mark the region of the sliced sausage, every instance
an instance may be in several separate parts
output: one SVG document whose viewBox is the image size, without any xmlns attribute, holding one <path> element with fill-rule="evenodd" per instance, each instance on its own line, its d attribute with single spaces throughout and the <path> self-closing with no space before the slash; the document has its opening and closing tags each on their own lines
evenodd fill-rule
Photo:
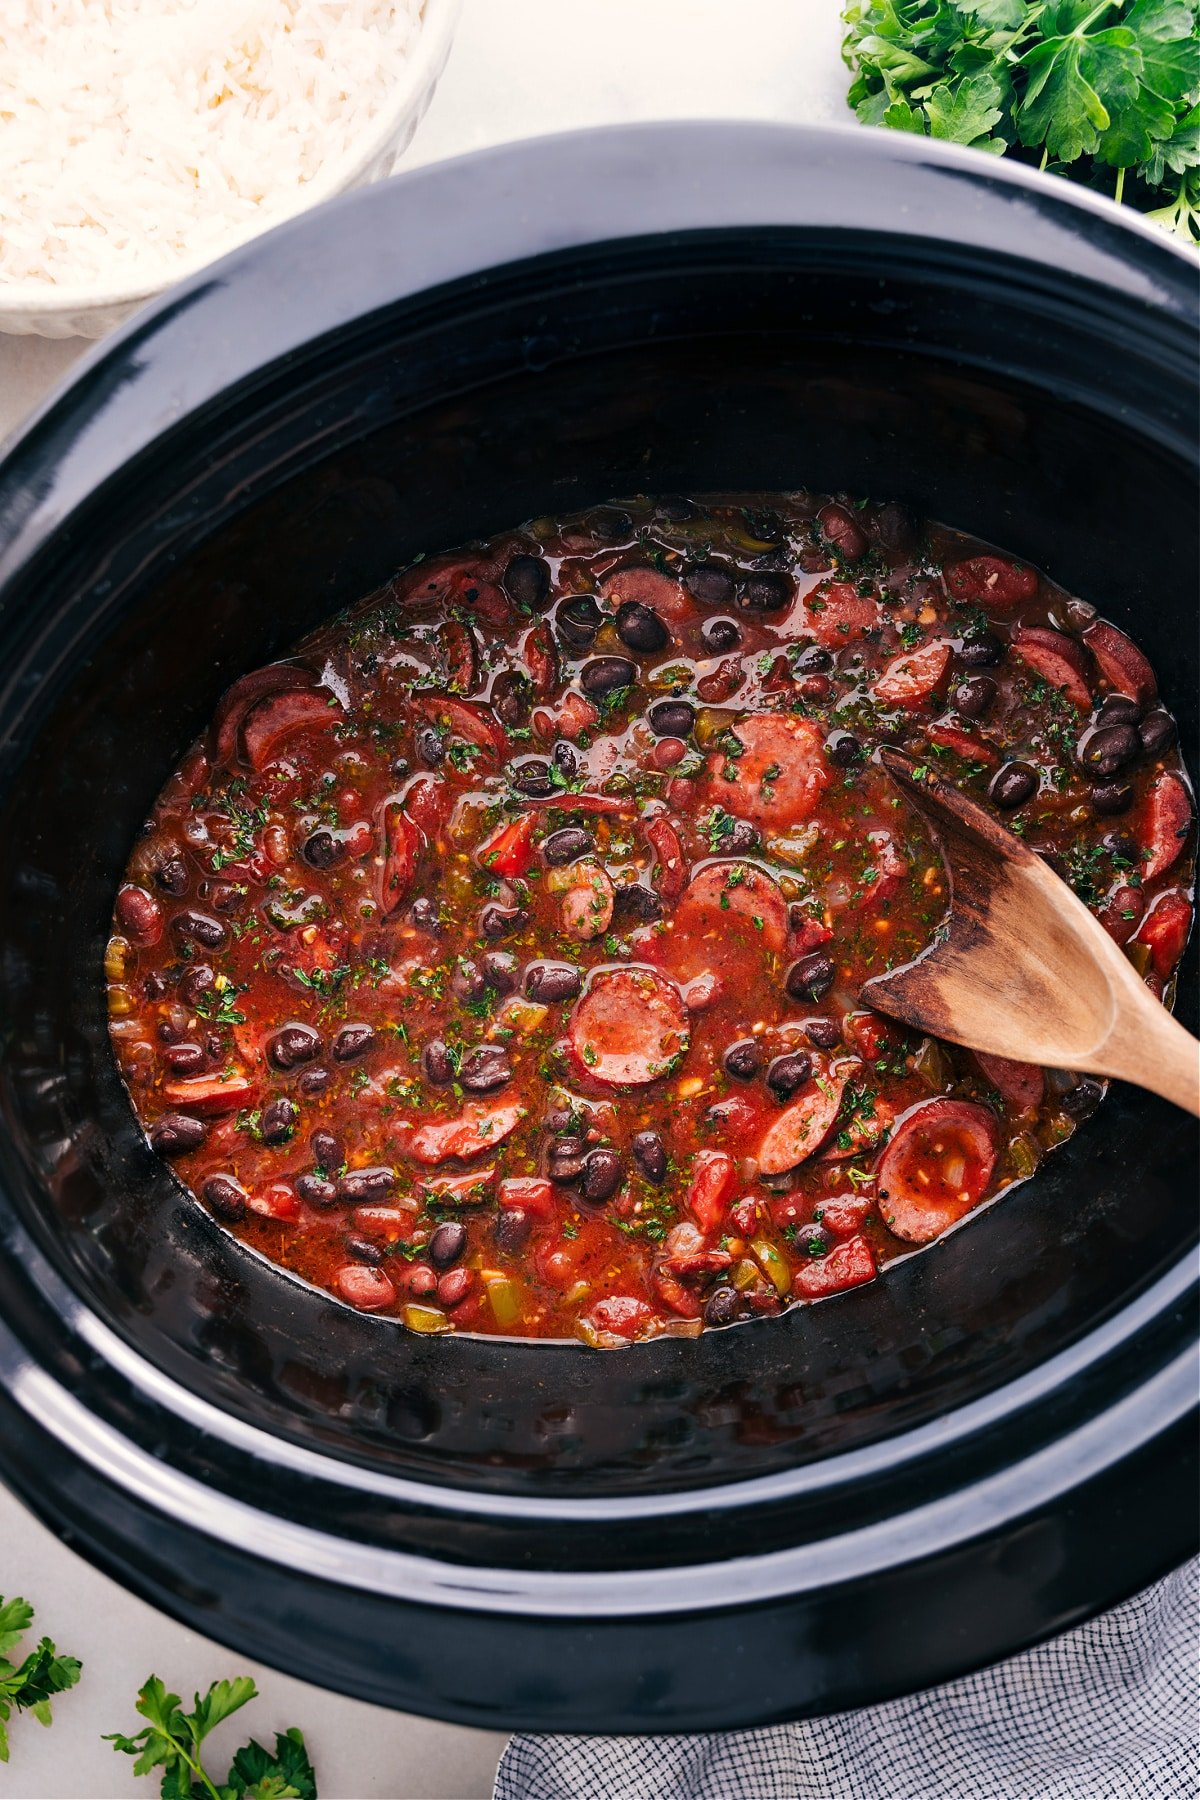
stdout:
<svg viewBox="0 0 1200 1800">
<path fill-rule="evenodd" d="M 1031 568 L 996 555 L 982 554 L 961 560 L 945 567 L 945 579 L 950 593 L 956 600 L 978 602 L 1006 610 L 1033 599 L 1038 591 L 1038 574 Z"/>
<path fill-rule="evenodd" d="M 223 1080 L 219 1077 L 202 1077 L 164 1083 L 163 1097 L 171 1106 L 185 1109 L 204 1117 L 214 1117 L 238 1111 L 252 1104 L 256 1093 L 256 1084 L 244 1076 L 233 1075 Z"/>
<path fill-rule="evenodd" d="M 759 1144 L 756 1155 L 760 1173 L 767 1176 L 787 1173 L 813 1154 L 829 1134 L 839 1111 L 845 1086 L 845 1077 L 826 1076 L 813 1081 L 802 1095 L 786 1107 L 771 1123 Z"/>
<path fill-rule="evenodd" d="M 690 881 L 675 911 L 671 951 L 682 950 L 685 940 L 690 946 L 705 943 L 701 967 L 722 959 L 716 953 L 733 928 L 740 929 L 759 950 L 783 953 L 790 923 L 787 903 L 775 879 L 754 864 L 734 859 L 709 862 Z"/>
<path fill-rule="evenodd" d="M 997 1090 L 1008 1105 L 1018 1113 L 1032 1112 L 1043 1101 L 1045 1090 L 1044 1071 L 1036 1065 L 975 1051 L 974 1057 L 986 1080 Z"/>
<path fill-rule="evenodd" d="M 1179 858 L 1191 829 L 1193 816 L 1192 802 L 1186 784 L 1176 772 L 1169 771 L 1156 778 L 1147 795 L 1138 832 L 1138 838 L 1146 857 L 1142 872 L 1144 880 L 1152 880 L 1169 870 Z"/>
<path fill-rule="evenodd" d="M 708 792 L 712 803 L 739 817 L 779 830 L 811 817 L 830 778 L 820 729 L 811 721 L 784 714 L 763 713 L 741 721 L 731 731 L 741 754 L 730 746 L 709 758 Z"/>
<path fill-rule="evenodd" d="M 311 732 L 334 725 L 340 715 L 326 690 L 280 692 L 259 702 L 246 717 L 241 735 L 245 760 L 257 771 L 267 766 L 287 738 L 301 731 Z"/>
<path fill-rule="evenodd" d="M 1186 896 L 1181 891 L 1172 891 L 1161 896 L 1137 931 L 1136 941 L 1150 945 L 1152 967 L 1156 975 L 1164 981 L 1168 978 L 1183 952 L 1191 928 L 1193 909 Z"/>
<path fill-rule="evenodd" d="M 469 695 L 473 690 L 478 679 L 479 653 L 474 634 L 469 625 L 457 618 L 451 618 L 438 631 L 437 646 L 447 685 L 458 694 Z"/>
<path fill-rule="evenodd" d="M 862 638 L 866 632 L 878 627 L 883 619 L 877 595 L 872 591 L 864 595 L 854 583 L 841 581 L 823 582 L 801 602 L 802 619 L 800 629 L 828 648 L 837 648 Z"/>
<path fill-rule="evenodd" d="M 598 1081 L 619 1087 L 649 1084 L 669 1073 L 689 1046 L 686 1008 L 676 986 L 648 968 L 599 970 L 576 1006 L 568 1029 L 571 1053 L 580 1070 Z"/>
<path fill-rule="evenodd" d="M 1012 650 L 1015 655 L 1053 688 L 1062 692 L 1082 711 L 1088 711 L 1092 702 L 1088 653 L 1078 641 L 1050 627 L 1018 627 L 1012 638 Z"/>
<path fill-rule="evenodd" d="M 879 1213 L 893 1234 L 918 1244 L 932 1241 L 974 1207 L 986 1192 L 997 1158 L 997 1133 L 995 1117 L 985 1106 L 970 1102 L 937 1098 L 916 1108 L 902 1123 L 879 1159 L 876 1178 Z"/>
<path fill-rule="evenodd" d="M 933 643 L 892 660 L 873 685 L 872 692 L 876 699 L 887 705 L 918 706 L 928 701 L 943 682 L 951 659 L 951 650 L 945 643 Z"/>
<path fill-rule="evenodd" d="M 867 1241 L 862 1236 L 855 1236 L 837 1245 L 827 1255 L 814 1258 L 796 1271 L 792 1292 L 801 1299 L 816 1299 L 847 1290 L 872 1280 L 877 1272 L 873 1253 Z"/>
<path fill-rule="evenodd" d="M 384 917 L 391 915 L 402 903 L 410 891 L 423 841 L 422 834 L 401 805 L 391 801 L 383 807 L 381 820 L 382 856 L 378 892 L 379 903 Z"/>
<path fill-rule="evenodd" d="M 697 608 L 678 580 L 662 571 L 642 565 L 614 571 L 601 584 L 601 598 L 613 610 L 623 604 L 634 602 L 647 607 L 669 622 L 678 624 L 697 617 Z"/>
<path fill-rule="evenodd" d="M 313 689 L 314 678 L 311 672 L 295 664 L 277 663 L 250 672 L 232 685 L 219 703 L 213 723 L 212 732 L 215 761 L 231 766 L 237 758 L 242 724 L 250 710 L 268 696 Z"/>
<path fill-rule="evenodd" d="M 510 1135 L 524 1115 L 525 1109 L 515 1102 L 498 1105 L 470 1104 L 457 1118 L 430 1122 L 419 1127 L 407 1142 L 407 1153 L 416 1161 L 428 1167 L 453 1159 L 465 1160 L 492 1149 Z"/>
<path fill-rule="evenodd" d="M 1141 651 L 1123 632 L 1105 620 L 1097 619 L 1084 630 L 1082 636 L 1093 656 L 1100 673 L 1115 692 L 1131 697 L 1145 707 L 1157 696 L 1157 685 L 1153 669 Z"/>
<path fill-rule="evenodd" d="M 432 698 L 418 698 L 413 703 L 430 722 L 448 731 L 451 736 L 474 746 L 479 752 L 484 763 L 491 766 L 498 765 L 507 753 L 508 747 L 504 731 L 491 715 L 478 705 L 446 696 Z"/>
<path fill-rule="evenodd" d="M 714 1233 L 722 1223 L 736 1183 L 736 1165 L 732 1156 L 722 1150 L 700 1150 L 693 1158 L 687 1204 L 703 1233 Z"/>
</svg>

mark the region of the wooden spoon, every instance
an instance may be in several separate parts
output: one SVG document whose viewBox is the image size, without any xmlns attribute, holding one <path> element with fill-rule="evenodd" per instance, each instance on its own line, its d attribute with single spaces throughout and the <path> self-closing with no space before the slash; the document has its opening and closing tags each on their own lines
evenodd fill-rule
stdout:
<svg viewBox="0 0 1200 1800">
<path fill-rule="evenodd" d="M 1052 869 L 982 808 L 924 766 L 918 780 L 916 759 L 888 746 L 879 753 L 884 766 L 933 831 L 945 861 L 952 895 L 949 915 L 931 945 L 911 963 L 869 980 L 861 990 L 862 1001 L 918 1030 L 992 1055 L 1078 1072 L 1120 1078 L 1147 1088 L 1200 1117 L 1200 1045 L 1150 992 L 1106 931 Z"/>
</svg>

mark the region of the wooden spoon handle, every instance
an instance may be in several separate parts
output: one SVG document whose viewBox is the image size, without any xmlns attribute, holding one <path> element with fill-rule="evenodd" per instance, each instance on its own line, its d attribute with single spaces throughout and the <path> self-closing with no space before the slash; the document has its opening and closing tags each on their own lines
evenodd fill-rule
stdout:
<svg viewBox="0 0 1200 1800">
<path fill-rule="evenodd" d="M 1122 1006 L 1109 1036 L 1097 1051 L 1097 1067 L 1093 1072 L 1117 1077 L 1148 1089 L 1200 1118 L 1200 1043 L 1162 1006 L 1131 971 L 1132 978 L 1122 998 Z"/>
</svg>

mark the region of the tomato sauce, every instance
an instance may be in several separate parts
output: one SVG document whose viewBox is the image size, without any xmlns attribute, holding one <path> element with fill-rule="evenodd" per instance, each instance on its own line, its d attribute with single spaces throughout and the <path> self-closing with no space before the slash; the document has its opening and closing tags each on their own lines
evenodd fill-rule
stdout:
<svg viewBox="0 0 1200 1800">
<path fill-rule="evenodd" d="M 1058 870 L 1165 998 L 1192 922 L 1192 797 L 1151 667 L 1129 638 L 1031 568 L 893 506 L 797 495 L 615 504 L 419 562 L 277 663 L 241 679 L 162 791 L 118 891 L 106 964 L 112 1044 L 140 1122 L 204 1206 L 251 1247 L 354 1307 L 396 1317 L 413 1330 L 581 1337 L 595 1346 L 728 1324 L 857 1286 L 1033 1171 L 1102 1099 L 1102 1084 L 922 1040 L 858 1004 L 864 980 L 917 954 L 944 917 L 947 881 L 933 845 L 876 760 L 881 743 L 902 744 L 981 800 Z"/>
</svg>

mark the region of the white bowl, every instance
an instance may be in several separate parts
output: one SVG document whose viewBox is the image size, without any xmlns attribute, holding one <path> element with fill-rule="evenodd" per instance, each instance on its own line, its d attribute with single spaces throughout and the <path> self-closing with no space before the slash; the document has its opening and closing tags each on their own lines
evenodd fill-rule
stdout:
<svg viewBox="0 0 1200 1800">
<path fill-rule="evenodd" d="M 304 187 L 295 204 L 264 212 L 262 231 L 335 195 L 385 177 L 411 139 L 428 106 L 448 56 L 462 0 L 425 0 L 420 31 L 401 83 L 384 108 L 372 118 L 355 152 L 332 163 Z M 182 259 L 169 279 L 130 287 L 48 283 L 42 281 L 0 282 L 0 333 L 38 335 L 51 338 L 100 338 L 123 322 L 139 305 L 252 236 L 243 231 L 232 234 L 228 243 L 195 259 Z"/>
</svg>

